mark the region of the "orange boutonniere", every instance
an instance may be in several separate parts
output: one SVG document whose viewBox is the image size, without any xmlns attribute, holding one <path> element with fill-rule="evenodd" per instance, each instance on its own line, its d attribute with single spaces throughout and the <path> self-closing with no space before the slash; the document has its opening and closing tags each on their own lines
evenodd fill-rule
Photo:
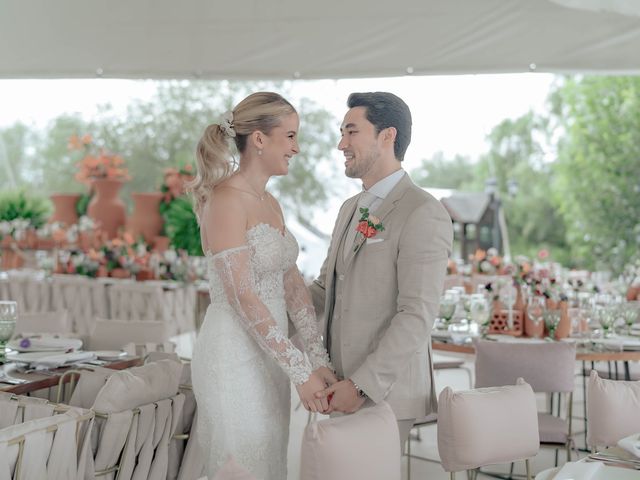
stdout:
<svg viewBox="0 0 640 480">
<path fill-rule="evenodd" d="M 357 225 L 356 229 L 359 240 L 354 248 L 354 252 L 356 252 L 364 242 L 366 239 L 375 237 L 378 232 L 386 229 L 378 217 L 370 214 L 368 208 L 360 208 L 361 217 Z"/>
</svg>

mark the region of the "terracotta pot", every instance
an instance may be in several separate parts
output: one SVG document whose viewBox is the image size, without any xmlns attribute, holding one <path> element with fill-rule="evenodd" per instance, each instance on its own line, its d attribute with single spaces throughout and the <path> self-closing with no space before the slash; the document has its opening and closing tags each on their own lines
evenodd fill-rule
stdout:
<svg viewBox="0 0 640 480">
<path fill-rule="evenodd" d="M 109 274 L 105 266 L 104 265 L 100 265 L 97 270 L 96 275 L 96 277 L 108 277 L 109 275 Z"/>
<path fill-rule="evenodd" d="M 169 237 L 163 236 L 156 236 L 153 243 L 153 249 L 158 252 L 161 253 L 169 249 L 170 245 L 170 241 Z"/>
<path fill-rule="evenodd" d="M 136 280 L 139 281 L 144 281 L 153 280 L 155 279 L 154 272 L 150 269 L 144 268 L 137 272 L 136 275 Z"/>
<path fill-rule="evenodd" d="M 99 228 L 106 234 L 107 238 L 111 239 L 117 236 L 119 228 L 125 226 L 126 214 L 126 206 L 118 196 L 118 192 L 122 187 L 123 181 L 119 180 L 105 179 L 95 179 L 92 184 L 95 194 L 90 202 L 88 206 L 87 213 L 90 218 L 99 223 Z"/>
<path fill-rule="evenodd" d="M 137 239 L 141 234 L 146 244 L 151 244 L 156 236 L 160 233 L 164 222 L 159 210 L 159 205 L 162 198 L 162 194 L 158 192 L 152 192 L 148 193 L 131 193 L 134 203 L 134 209 L 132 215 L 128 218 L 127 225 L 127 230 Z"/>
<path fill-rule="evenodd" d="M 60 222 L 68 226 L 78 222 L 78 217 L 76 209 L 77 203 L 81 196 L 79 193 L 72 194 L 59 193 L 57 194 L 52 194 L 50 198 L 54 206 L 54 211 L 49 219 L 49 223 Z"/>
<path fill-rule="evenodd" d="M 571 321 L 568 314 L 568 301 L 559 301 L 558 308 L 561 312 L 561 317 L 555 332 L 555 338 L 558 339 L 567 338 L 571 333 Z"/>
<path fill-rule="evenodd" d="M 126 279 L 131 277 L 131 273 L 128 271 L 122 268 L 114 268 L 110 273 L 110 277 L 115 278 Z"/>
<path fill-rule="evenodd" d="M 0 270 L 7 270 L 18 269 L 23 267 L 25 262 L 24 257 L 21 252 L 16 250 L 10 249 L 3 249 L 2 253 Z"/>
<path fill-rule="evenodd" d="M 630 286 L 628 289 L 626 296 L 627 301 L 634 301 L 640 299 L 640 286 Z"/>
</svg>

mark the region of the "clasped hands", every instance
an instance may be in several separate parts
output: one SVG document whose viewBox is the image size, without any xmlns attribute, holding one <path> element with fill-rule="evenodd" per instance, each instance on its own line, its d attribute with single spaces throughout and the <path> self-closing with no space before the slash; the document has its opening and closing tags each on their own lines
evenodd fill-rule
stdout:
<svg viewBox="0 0 640 480">
<path fill-rule="evenodd" d="M 299 395 L 303 405 L 308 411 L 326 414 L 334 412 L 352 413 L 358 410 L 366 400 L 359 396 L 357 391 L 352 381 L 348 379 L 343 380 L 339 380 L 334 373 L 326 367 L 320 367 L 313 371 L 307 382 L 296 386 Z"/>
</svg>

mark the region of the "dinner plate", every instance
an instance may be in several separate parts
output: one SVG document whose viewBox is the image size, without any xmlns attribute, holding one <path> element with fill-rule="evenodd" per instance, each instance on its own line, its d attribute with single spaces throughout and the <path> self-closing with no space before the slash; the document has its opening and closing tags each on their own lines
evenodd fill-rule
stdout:
<svg viewBox="0 0 640 480">
<path fill-rule="evenodd" d="M 63 350 L 50 351 L 26 352 L 19 353 L 11 352 L 6 355 L 7 359 L 10 361 L 29 363 L 33 361 L 36 361 L 42 358 L 48 357 L 52 355 L 64 354 L 66 352 Z"/>
<path fill-rule="evenodd" d="M 6 345 L 11 349 L 20 352 L 56 352 L 62 350 L 66 351 L 71 350 L 79 350 L 82 346 L 82 339 L 51 335 L 43 335 L 45 334 L 22 337 L 17 337 L 10 340 Z M 27 337 L 31 343 L 27 346 L 22 346 L 21 344 Z"/>
<path fill-rule="evenodd" d="M 119 359 L 126 355 L 126 352 L 121 351 L 109 350 L 105 350 L 101 351 L 96 351 L 94 352 L 97 358 L 97 359 L 101 360 L 114 361 Z"/>
</svg>

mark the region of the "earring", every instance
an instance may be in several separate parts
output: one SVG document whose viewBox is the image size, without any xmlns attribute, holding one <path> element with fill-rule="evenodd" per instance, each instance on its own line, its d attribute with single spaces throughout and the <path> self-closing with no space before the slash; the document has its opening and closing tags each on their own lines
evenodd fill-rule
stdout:
<svg viewBox="0 0 640 480">
<path fill-rule="evenodd" d="M 262 149 L 258 149 L 257 153 L 259 157 L 260 156 L 262 155 Z"/>
</svg>

